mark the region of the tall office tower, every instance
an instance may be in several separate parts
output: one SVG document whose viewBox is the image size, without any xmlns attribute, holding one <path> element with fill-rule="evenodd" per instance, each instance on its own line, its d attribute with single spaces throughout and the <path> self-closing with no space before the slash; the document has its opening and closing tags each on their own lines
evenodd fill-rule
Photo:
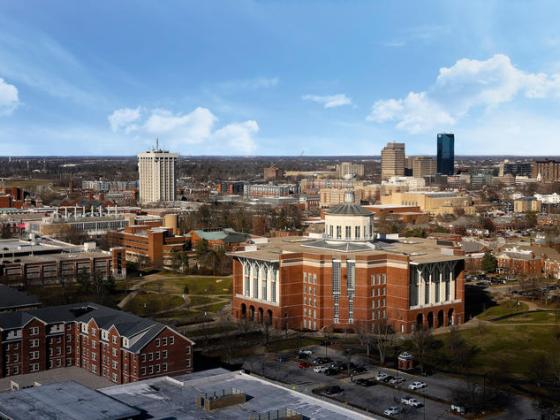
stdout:
<svg viewBox="0 0 560 420">
<path fill-rule="evenodd" d="M 156 141 L 156 147 L 151 150 L 138 154 L 139 182 L 139 196 L 141 204 L 175 201 L 175 163 L 178 155 L 162 150 Z"/>
<path fill-rule="evenodd" d="M 418 178 L 422 178 L 428 176 L 432 176 L 436 174 L 436 161 L 432 157 L 422 156 L 416 156 L 418 157 L 411 158 L 412 176 Z"/>
<path fill-rule="evenodd" d="M 343 178 L 349 175 L 354 175 L 358 177 L 363 177 L 365 173 L 365 168 L 363 164 L 356 163 L 350 162 L 342 162 L 336 165 L 336 172 L 338 178 Z"/>
<path fill-rule="evenodd" d="M 393 176 L 405 176 L 405 143 L 390 142 L 382 149 L 381 156 L 381 173 L 382 179 L 386 180 Z"/>
<path fill-rule="evenodd" d="M 454 134 L 450 133 L 437 133 L 437 173 L 444 175 L 454 175 Z"/>
</svg>

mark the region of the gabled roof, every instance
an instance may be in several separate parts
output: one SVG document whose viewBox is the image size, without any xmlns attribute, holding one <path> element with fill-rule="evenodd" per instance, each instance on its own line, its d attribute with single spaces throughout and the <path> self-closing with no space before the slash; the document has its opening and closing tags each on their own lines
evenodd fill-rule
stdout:
<svg viewBox="0 0 560 420">
<path fill-rule="evenodd" d="M 131 343 L 129 351 L 138 352 L 164 329 L 166 325 L 146 318 L 142 318 L 132 314 L 93 303 L 78 303 L 17 312 L 0 313 L 0 329 L 7 329 L 21 328 L 34 318 L 41 320 L 47 324 L 53 324 L 65 322 L 82 322 L 86 323 L 93 319 L 99 328 L 107 330 L 114 326 L 122 337 L 128 338 Z"/>
</svg>

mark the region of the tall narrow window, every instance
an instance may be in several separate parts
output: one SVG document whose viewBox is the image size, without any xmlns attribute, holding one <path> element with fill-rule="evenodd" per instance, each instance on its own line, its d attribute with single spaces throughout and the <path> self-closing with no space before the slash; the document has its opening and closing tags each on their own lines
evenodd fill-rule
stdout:
<svg viewBox="0 0 560 420">
<path fill-rule="evenodd" d="M 338 323 L 339 321 L 340 314 L 339 310 L 339 306 L 341 286 L 341 261 L 332 261 L 332 287 L 333 291 L 334 311 L 333 322 Z"/>
</svg>

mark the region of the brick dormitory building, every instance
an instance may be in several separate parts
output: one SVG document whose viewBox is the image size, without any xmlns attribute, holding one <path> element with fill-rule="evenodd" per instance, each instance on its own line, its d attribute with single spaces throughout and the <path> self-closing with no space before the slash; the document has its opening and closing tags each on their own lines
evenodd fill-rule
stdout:
<svg viewBox="0 0 560 420">
<path fill-rule="evenodd" d="M 116 383 L 127 383 L 158 376 L 184 374 L 192 371 L 192 341 L 165 325 L 124 312 L 92 303 L 85 303 L 49 307 L 31 310 L 6 313 L 0 313 L 0 378 L 70 366 L 78 366 L 96 375 L 103 376 Z"/>
<path fill-rule="evenodd" d="M 375 239 L 372 213 L 355 203 L 350 191 L 345 203 L 328 209 L 325 216 L 325 233 L 318 238 L 307 237 L 273 238 L 266 244 L 246 247 L 244 251 L 230 253 L 233 257 L 233 314 L 235 318 L 270 323 L 273 327 L 320 331 L 325 329 L 340 330 L 355 329 L 363 325 L 369 326 L 386 321 L 396 332 L 409 333 L 418 328 L 435 328 L 464 323 L 464 252 L 458 247 L 438 245 L 434 239 L 409 238 L 389 240 Z"/>
</svg>

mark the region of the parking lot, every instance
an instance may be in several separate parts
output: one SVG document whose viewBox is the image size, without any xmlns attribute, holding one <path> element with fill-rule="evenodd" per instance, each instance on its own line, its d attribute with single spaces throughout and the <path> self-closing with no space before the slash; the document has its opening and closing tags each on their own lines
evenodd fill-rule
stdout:
<svg viewBox="0 0 560 420">
<path fill-rule="evenodd" d="M 449 411 L 453 390 L 465 386 L 463 381 L 454 377 L 438 373 L 427 377 L 413 375 L 391 369 L 377 367 L 363 357 L 355 356 L 349 357 L 342 352 L 330 349 L 326 355 L 333 361 L 345 366 L 350 362 L 354 365 L 366 368 L 366 372 L 349 376 L 347 367 L 343 368 L 331 376 L 314 372 L 313 360 L 319 357 L 326 357 L 324 348 L 316 346 L 308 348 L 313 352 L 307 361 L 310 367 L 300 367 L 301 361 L 295 352 L 254 356 L 246 359 L 244 369 L 288 385 L 297 390 L 302 392 L 336 400 L 343 404 L 347 404 L 368 412 L 377 417 L 387 417 L 403 419 L 455 419 L 460 418 Z M 491 418 L 539 418 L 528 399 L 516 396 L 507 412 L 496 414 Z M 390 376 L 403 378 L 404 382 L 398 386 L 374 380 L 380 370 Z M 413 397 L 420 403 L 421 407 L 411 407 L 401 403 L 401 399 L 407 396 Z M 412 391 L 407 388 L 414 381 L 423 381 L 428 385 L 424 388 Z M 383 415 L 385 410 L 396 405 L 402 412 L 392 416 Z M 368 387 L 355 382 L 364 378 L 373 379 Z"/>
</svg>

